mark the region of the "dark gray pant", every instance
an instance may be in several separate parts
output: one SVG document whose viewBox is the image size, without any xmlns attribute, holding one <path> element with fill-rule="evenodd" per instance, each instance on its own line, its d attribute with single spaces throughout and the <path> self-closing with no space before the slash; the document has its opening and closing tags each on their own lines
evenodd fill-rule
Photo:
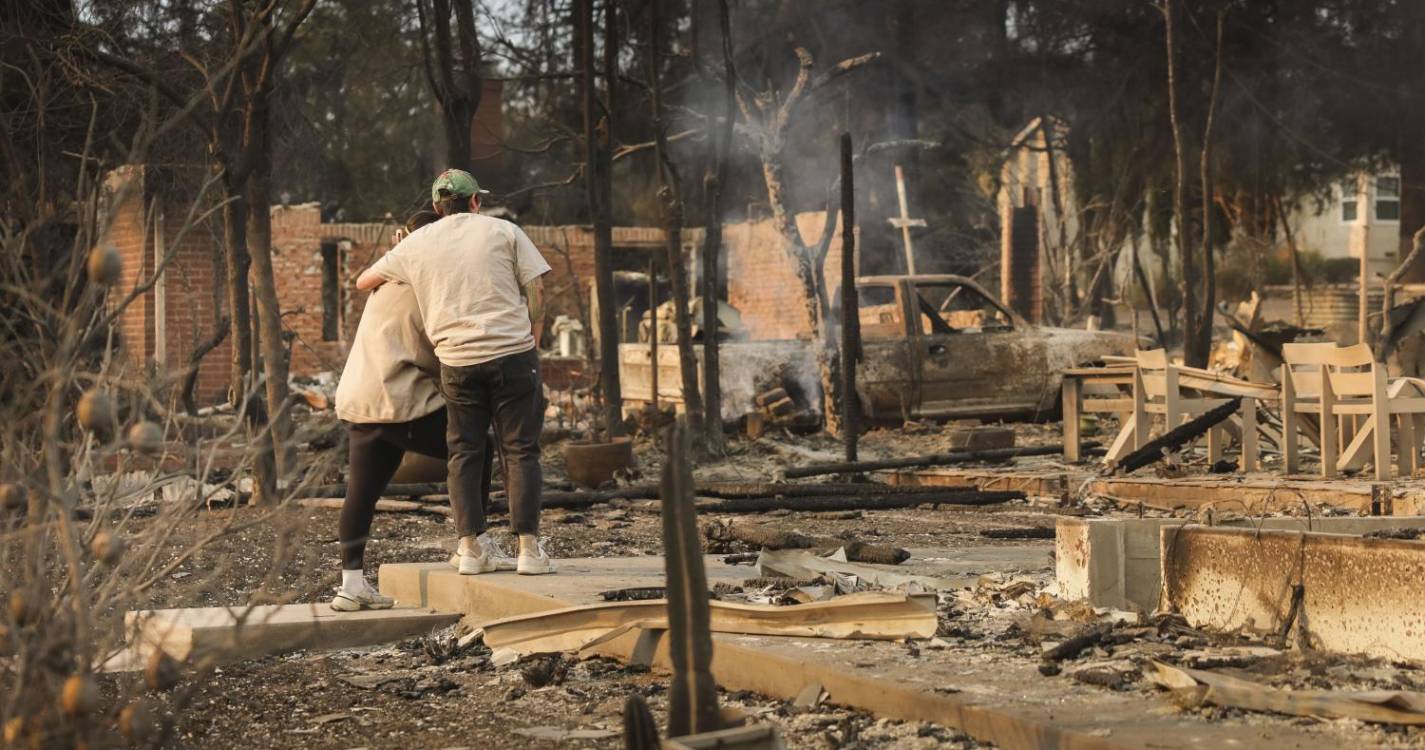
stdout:
<svg viewBox="0 0 1425 750">
<path fill-rule="evenodd" d="M 399 467 L 406 452 L 413 452 L 440 459 L 448 459 L 446 411 L 443 407 L 428 415 L 409 422 L 348 424 L 349 458 L 345 499 L 339 518 L 339 538 L 344 570 L 361 570 L 364 566 L 364 553 L 369 537 L 376 505 Z M 482 510 L 488 501 L 492 469 L 492 452 L 486 451 L 479 500 Z"/>
<path fill-rule="evenodd" d="M 441 388 L 447 404 L 448 482 L 457 528 L 461 536 L 478 535 L 487 530 L 484 509 L 479 497 L 487 452 L 486 435 L 492 421 L 501 444 L 506 470 L 506 487 L 512 530 L 519 535 L 538 533 L 542 479 L 540 449 L 544 404 L 537 351 L 531 350 L 483 363 L 458 367 L 441 365 Z"/>
</svg>

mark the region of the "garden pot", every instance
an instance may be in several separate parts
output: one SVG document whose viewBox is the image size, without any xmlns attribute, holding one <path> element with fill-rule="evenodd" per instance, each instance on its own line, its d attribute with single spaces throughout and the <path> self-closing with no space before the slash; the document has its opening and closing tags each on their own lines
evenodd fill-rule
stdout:
<svg viewBox="0 0 1425 750">
<path fill-rule="evenodd" d="M 595 489 L 612 480 L 617 471 L 631 467 L 633 463 L 633 447 L 631 437 L 616 437 L 606 441 L 584 441 L 567 443 L 565 449 L 566 470 L 570 479 L 579 486 L 591 489 Z"/>
</svg>

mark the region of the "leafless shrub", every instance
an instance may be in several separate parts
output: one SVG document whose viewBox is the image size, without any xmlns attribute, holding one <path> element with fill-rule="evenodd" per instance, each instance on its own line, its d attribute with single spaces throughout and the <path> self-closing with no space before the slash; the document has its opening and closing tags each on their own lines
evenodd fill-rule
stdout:
<svg viewBox="0 0 1425 750">
<path fill-rule="evenodd" d="M 163 745 L 171 728 L 170 709 L 181 709 L 212 664 L 142 656 L 129 674 L 110 674 L 126 657 L 125 613 L 134 610 L 203 603 L 230 606 L 239 618 L 261 617 L 254 605 L 293 600 L 293 580 L 309 580 L 314 553 L 301 545 L 302 517 L 287 502 L 258 508 L 243 507 L 257 443 L 233 415 L 192 418 L 180 406 L 186 372 L 155 372 L 126 349 L 116 322 L 152 288 L 181 243 L 134 279 L 111 241 L 109 207 L 122 204 L 128 186 L 106 193 L 105 174 L 116 165 L 145 162 L 155 143 L 185 112 L 159 116 L 155 107 L 143 111 L 127 146 L 115 147 L 96 96 L 88 96 L 88 133 L 74 152 L 42 142 L 56 90 L 92 90 L 106 84 L 61 55 L 51 59 L 35 52 L 21 65 L 7 61 L 8 81 L 22 81 L 28 105 L 4 112 L 5 137 L 34 136 L 37 157 L 6 149 L 6 170 L 40 170 L 43 179 L 12 183 L 0 203 L 0 531 L 0 721 L 4 747 L 90 746 L 110 742 L 116 729 L 136 745 Z M 177 233 L 204 232 L 222 206 L 211 176 L 194 192 Z M 293 479 L 281 491 L 284 501 L 300 494 L 304 480 Z M 68 154 L 72 169 L 59 169 L 49 160 L 52 153 Z M 304 476 L 320 478 L 324 464 L 317 459 Z M 241 401 L 256 398 L 260 382 Z M 73 96 L 64 111 L 73 118 Z"/>
</svg>

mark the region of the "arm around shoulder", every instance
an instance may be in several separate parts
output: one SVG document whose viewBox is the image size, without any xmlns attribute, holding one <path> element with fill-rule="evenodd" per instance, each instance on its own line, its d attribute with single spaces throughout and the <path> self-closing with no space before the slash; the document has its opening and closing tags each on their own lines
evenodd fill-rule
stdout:
<svg viewBox="0 0 1425 750">
<path fill-rule="evenodd" d="M 358 278 L 356 284 L 356 288 L 361 291 L 366 291 L 374 289 L 380 286 L 388 280 L 379 273 L 374 266 L 363 271 Z"/>
<path fill-rule="evenodd" d="M 395 247 L 385 254 L 360 274 L 356 282 L 356 288 L 361 291 L 366 291 L 374 289 L 389 281 L 396 281 L 408 283 L 402 272 L 403 267 L 400 262 L 401 258 Z"/>
</svg>

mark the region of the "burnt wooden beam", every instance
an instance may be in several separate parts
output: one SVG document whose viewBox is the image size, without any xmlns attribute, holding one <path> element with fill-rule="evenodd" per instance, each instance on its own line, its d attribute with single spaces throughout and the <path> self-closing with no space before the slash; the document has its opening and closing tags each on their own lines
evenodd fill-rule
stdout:
<svg viewBox="0 0 1425 750">
<path fill-rule="evenodd" d="M 680 418 L 667 432 L 667 454 L 662 477 L 662 518 L 664 535 L 669 651 L 672 670 L 668 693 L 668 736 L 675 737 L 720 729 L 716 683 L 711 671 L 713 646 L 707 580 L 697 526 L 692 469 L 691 434 L 685 418 Z"/>
<path fill-rule="evenodd" d="M 902 493 L 877 496 L 789 497 L 765 498 L 747 498 L 701 501 L 697 504 L 700 511 L 710 513 L 757 513 L 779 510 L 818 512 L 853 510 L 878 510 L 912 508 L 922 505 L 980 506 L 1025 499 L 1025 493 L 1018 491 L 995 491 L 959 490 L 939 493 Z"/>
<path fill-rule="evenodd" d="M 985 538 L 1007 540 L 1036 539 L 1054 539 L 1056 535 L 1056 529 L 1052 527 L 1017 527 L 1013 528 L 1005 528 L 985 529 L 980 531 L 979 535 Z"/>
<path fill-rule="evenodd" d="M 858 445 L 860 425 L 860 404 L 856 386 L 856 366 L 862 359 L 858 295 L 855 282 L 855 201 L 852 141 L 849 133 L 843 133 L 840 138 L 841 164 L 841 219 L 842 223 L 841 294 L 841 325 L 842 425 L 845 462 L 858 461 Z"/>
<path fill-rule="evenodd" d="M 1142 447 L 1127 454 L 1117 462 L 1107 468 L 1107 474 L 1128 473 L 1152 464 L 1163 458 L 1165 450 L 1176 449 L 1202 435 L 1215 426 L 1229 418 L 1240 406 L 1241 398 L 1234 398 L 1149 441 Z"/>
<path fill-rule="evenodd" d="M 1052 455 L 1063 453 L 1062 444 L 1044 446 L 958 451 L 914 457 L 867 461 L 813 464 L 786 469 L 782 475 L 788 479 L 806 478 L 814 476 L 907 468 L 917 468 L 987 461 L 1000 461 L 1021 457 Z M 1086 443 L 1083 453 L 1087 455 L 1101 454 L 1098 443 Z"/>
</svg>

